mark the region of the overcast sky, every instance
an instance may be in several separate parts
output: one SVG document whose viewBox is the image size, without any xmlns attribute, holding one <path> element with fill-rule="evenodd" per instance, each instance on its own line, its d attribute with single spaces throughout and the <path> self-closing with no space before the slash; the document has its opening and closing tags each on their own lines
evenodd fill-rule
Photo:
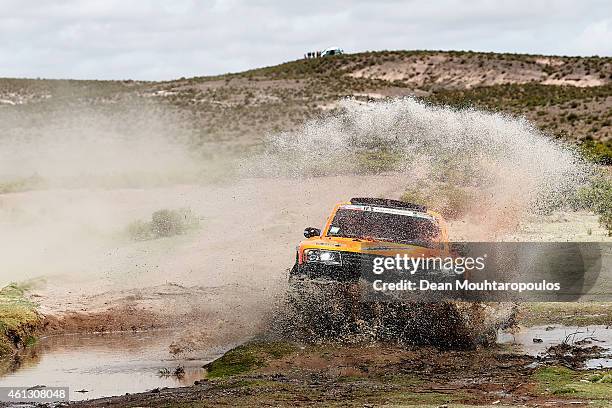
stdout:
<svg viewBox="0 0 612 408">
<path fill-rule="evenodd" d="M 300 58 L 304 52 L 337 45 L 349 52 L 372 50 L 421 49 L 468 50 L 571 55 L 589 55 L 612 56 L 612 0 L 426 0 L 416 1 L 382 0 L 344 1 L 322 0 L 85 0 L 0 0 L 0 77 L 26 77 L 100 79 L 146 79 L 157 80 L 240 71 Z"/>
</svg>

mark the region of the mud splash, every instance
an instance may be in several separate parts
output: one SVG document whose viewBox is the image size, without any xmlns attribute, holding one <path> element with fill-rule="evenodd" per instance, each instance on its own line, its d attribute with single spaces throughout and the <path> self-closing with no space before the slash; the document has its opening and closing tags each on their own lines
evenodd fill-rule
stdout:
<svg viewBox="0 0 612 408">
<path fill-rule="evenodd" d="M 512 304 L 507 303 L 429 302 L 377 302 L 361 300 L 358 284 L 324 281 L 292 281 L 286 296 L 278 301 L 275 313 L 271 316 L 267 334 L 272 340 L 285 339 L 308 343 L 322 343 L 333 341 L 348 344 L 375 344 L 381 342 L 406 346 L 414 345 L 423 346 L 433 346 L 443 349 L 473 349 L 479 346 L 493 344 L 496 340 L 497 330 L 511 324 L 515 311 Z"/>
</svg>

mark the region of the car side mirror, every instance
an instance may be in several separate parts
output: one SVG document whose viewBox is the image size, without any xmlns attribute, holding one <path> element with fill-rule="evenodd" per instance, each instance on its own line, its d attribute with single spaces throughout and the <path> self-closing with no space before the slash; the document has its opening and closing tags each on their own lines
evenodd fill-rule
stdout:
<svg viewBox="0 0 612 408">
<path fill-rule="evenodd" d="M 317 228 L 310 227 L 306 227 L 304 231 L 304 235 L 307 239 L 308 238 L 321 235 L 321 230 Z"/>
</svg>

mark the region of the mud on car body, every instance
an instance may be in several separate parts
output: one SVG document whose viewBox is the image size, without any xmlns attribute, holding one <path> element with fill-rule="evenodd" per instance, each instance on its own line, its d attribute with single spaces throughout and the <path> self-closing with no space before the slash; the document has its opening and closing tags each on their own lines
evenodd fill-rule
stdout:
<svg viewBox="0 0 612 408">
<path fill-rule="evenodd" d="M 448 251 L 448 234 L 445 221 L 439 214 L 423 206 L 390 199 L 370 198 L 353 198 L 349 201 L 338 203 L 333 209 L 322 230 L 311 227 L 304 229 L 305 240 L 299 243 L 296 253 L 296 262 L 290 273 L 290 279 L 327 279 L 336 281 L 351 282 L 358 281 L 363 272 L 371 271 L 372 260 L 376 257 L 402 255 L 415 256 L 436 256 Z"/>
</svg>

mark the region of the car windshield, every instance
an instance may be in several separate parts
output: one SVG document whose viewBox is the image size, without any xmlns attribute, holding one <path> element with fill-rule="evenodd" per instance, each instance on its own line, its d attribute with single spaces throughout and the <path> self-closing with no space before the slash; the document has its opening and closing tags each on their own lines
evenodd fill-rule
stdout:
<svg viewBox="0 0 612 408">
<path fill-rule="evenodd" d="M 440 229 L 433 218 L 425 214 L 409 211 L 371 207 L 367 208 L 353 205 L 339 208 L 336 213 L 328 231 L 328 236 L 334 236 L 385 241 L 401 243 L 407 243 L 428 246 L 439 237 Z"/>
</svg>

